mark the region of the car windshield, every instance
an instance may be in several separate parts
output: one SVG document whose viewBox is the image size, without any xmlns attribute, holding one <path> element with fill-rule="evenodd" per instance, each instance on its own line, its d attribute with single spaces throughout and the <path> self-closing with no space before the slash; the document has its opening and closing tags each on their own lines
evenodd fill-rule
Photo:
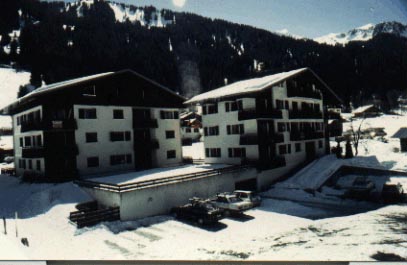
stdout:
<svg viewBox="0 0 407 265">
<path fill-rule="evenodd" d="M 230 197 L 228 198 L 229 202 L 235 203 L 233 202 L 240 202 L 241 200 L 239 198 L 235 197 Z"/>
</svg>

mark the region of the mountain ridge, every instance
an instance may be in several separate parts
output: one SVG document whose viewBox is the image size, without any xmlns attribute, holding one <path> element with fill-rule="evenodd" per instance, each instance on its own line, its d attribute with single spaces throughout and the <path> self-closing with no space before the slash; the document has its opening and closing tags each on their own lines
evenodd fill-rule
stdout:
<svg viewBox="0 0 407 265">
<path fill-rule="evenodd" d="M 352 41 L 367 41 L 380 34 L 386 33 L 407 38 L 407 25 L 403 25 L 402 23 L 394 21 L 387 22 L 383 22 L 376 24 L 370 23 L 360 27 L 350 30 L 345 33 L 331 33 L 320 37 L 314 38 L 314 41 L 331 45 L 339 44 L 343 45 L 347 44 Z"/>
</svg>

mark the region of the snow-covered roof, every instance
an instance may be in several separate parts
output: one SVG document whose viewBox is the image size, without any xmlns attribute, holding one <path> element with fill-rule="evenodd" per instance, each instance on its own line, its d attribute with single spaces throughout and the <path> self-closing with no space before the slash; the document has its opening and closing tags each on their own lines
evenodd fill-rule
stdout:
<svg viewBox="0 0 407 265">
<path fill-rule="evenodd" d="M 305 71 L 309 71 L 316 76 L 331 93 L 340 101 L 339 97 L 309 68 L 300 68 L 302 69 L 293 70 L 288 72 L 284 72 L 259 78 L 250 79 L 236 82 L 231 84 L 196 96 L 185 102 L 185 104 L 195 103 L 203 101 L 212 99 L 216 99 L 229 96 L 233 96 L 256 92 L 263 90 L 269 87 L 285 80 L 290 77 L 294 76 Z"/>
<path fill-rule="evenodd" d="M 270 86 L 278 83 L 286 79 L 291 76 L 295 75 L 304 71 L 308 68 L 302 68 L 295 70 L 276 74 L 263 77 L 240 81 L 231 84 L 196 96 L 185 102 L 186 104 L 193 103 L 205 100 L 218 98 L 235 95 L 250 93 L 260 91 Z"/>
<path fill-rule="evenodd" d="M 359 107 L 353 111 L 352 112 L 353 114 L 358 113 L 362 113 L 371 108 L 375 106 L 372 104 L 371 105 L 367 105 Z"/>
<path fill-rule="evenodd" d="M 116 72 L 109 72 L 92 75 L 73 79 L 60 82 L 47 85 L 40 87 L 20 98 L 13 102 L 7 106 L 0 110 L 0 114 L 8 114 L 8 110 L 12 105 L 17 104 L 23 101 L 28 98 L 42 94 L 65 88 L 69 86 L 78 84 L 84 82 L 94 80 L 99 78 L 104 77 L 110 76 L 122 73 L 130 73 L 139 77 L 171 93 L 172 94 L 184 99 L 185 98 L 166 87 L 158 83 L 151 79 L 131 70 L 127 69 Z"/>
<path fill-rule="evenodd" d="M 407 138 L 407 127 L 403 127 L 399 129 L 392 137 L 393 138 Z"/>
<path fill-rule="evenodd" d="M 100 77 L 106 76 L 114 74 L 114 72 L 106 72 L 108 73 L 104 73 L 88 76 L 82 77 L 64 81 L 51 84 L 40 87 L 20 98 L 19 100 L 22 100 L 29 97 L 47 92 L 48 92 L 71 85 L 79 83 L 96 79 Z"/>
</svg>

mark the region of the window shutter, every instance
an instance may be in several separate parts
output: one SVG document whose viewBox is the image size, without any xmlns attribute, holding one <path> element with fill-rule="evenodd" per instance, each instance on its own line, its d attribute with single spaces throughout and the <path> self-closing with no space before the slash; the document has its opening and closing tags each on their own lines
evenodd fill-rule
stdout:
<svg viewBox="0 0 407 265">
<path fill-rule="evenodd" d="M 244 125 L 242 124 L 238 125 L 240 126 L 240 134 L 244 134 Z"/>
<path fill-rule="evenodd" d="M 227 125 L 227 133 L 228 135 L 231 134 L 231 126 L 229 125 Z"/>
<path fill-rule="evenodd" d="M 232 148 L 228 148 L 228 153 L 229 157 L 233 157 L 233 153 Z"/>
<path fill-rule="evenodd" d="M 84 119 L 85 117 L 85 113 L 84 109 L 79 109 L 79 117 L 80 119 Z"/>
<path fill-rule="evenodd" d="M 225 111 L 228 112 L 229 112 L 229 104 L 227 101 L 225 104 Z"/>
<path fill-rule="evenodd" d="M 178 111 L 174 111 L 174 119 L 179 119 L 179 115 Z"/>
<path fill-rule="evenodd" d="M 126 131 L 125 134 L 125 140 L 127 141 L 131 141 L 131 135 L 129 131 Z"/>
</svg>

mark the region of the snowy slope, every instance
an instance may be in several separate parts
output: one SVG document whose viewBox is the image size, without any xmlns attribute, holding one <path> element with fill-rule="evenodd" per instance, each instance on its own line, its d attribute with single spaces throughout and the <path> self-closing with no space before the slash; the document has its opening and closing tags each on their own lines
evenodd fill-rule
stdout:
<svg viewBox="0 0 407 265">
<path fill-rule="evenodd" d="M 319 43 L 324 43 L 332 45 L 339 44 L 346 44 L 351 41 L 367 41 L 371 39 L 377 35 L 381 33 L 388 33 L 393 34 L 399 36 L 407 37 L 407 26 L 397 22 L 383 22 L 385 23 L 373 24 L 369 23 L 369 24 L 351 30 L 345 33 L 331 33 L 327 35 L 316 38 L 313 40 Z"/>
<path fill-rule="evenodd" d="M 29 83 L 30 76 L 30 72 L 17 72 L 13 69 L 9 68 L 0 68 L 0 108 L 2 108 L 14 101 L 17 97 L 18 90 L 20 86 Z M 0 116 L 0 128 L 5 127 L 11 128 L 11 118 L 8 116 Z"/>
<path fill-rule="evenodd" d="M 0 214 L 6 216 L 8 227 L 8 236 L 0 235 L 0 259 L 10 258 L 15 259 L 71 259 L 105 259 L 202 260 L 355 260 L 362 261 L 373 260 L 371 256 L 379 252 L 392 253 L 407 258 L 405 247 L 405 223 L 395 223 L 396 218 L 407 216 L 407 208 L 402 205 L 384 207 L 373 211 L 350 215 L 339 209 L 330 209 L 306 206 L 291 201 L 265 199 L 260 207 L 246 212 L 243 218 L 224 218 L 218 227 L 211 228 L 203 228 L 175 220 L 170 216 L 157 216 L 136 221 L 104 223 L 91 228 L 77 229 L 68 222 L 69 212 L 73 210 L 75 203 L 90 199 L 71 183 L 59 184 L 21 184 L 16 178 L 0 176 Z M 24 247 L 15 236 L 15 223 L 13 219 L 15 210 L 19 213 L 18 225 L 19 237 L 27 237 L 31 247 Z"/>
</svg>

